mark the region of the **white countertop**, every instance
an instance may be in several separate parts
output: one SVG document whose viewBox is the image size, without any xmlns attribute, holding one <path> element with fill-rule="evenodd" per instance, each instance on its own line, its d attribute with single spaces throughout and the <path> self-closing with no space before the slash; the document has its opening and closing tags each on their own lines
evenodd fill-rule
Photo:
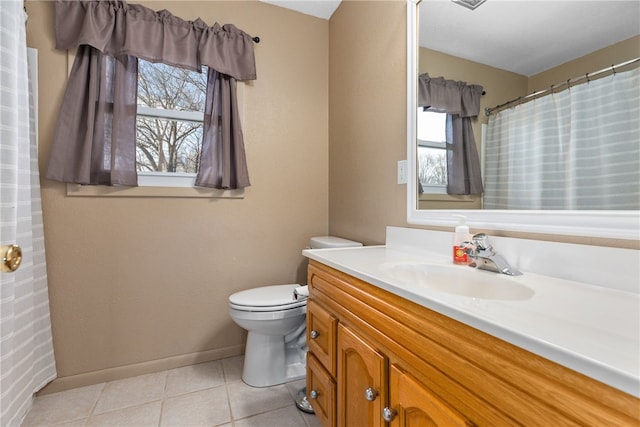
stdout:
<svg viewBox="0 0 640 427">
<path fill-rule="evenodd" d="M 360 279 L 527 350 L 640 398 L 640 296 L 635 293 L 540 275 L 524 271 L 522 276 L 512 277 L 462 266 L 452 266 L 449 258 L 438 253 L 400 247 L 380 246 L 370 246 L 358 248 L 324 249 L 308 249 L 303 251 L 303 255 Z M 394 265 L 432 265 L 454 273 L 475 274 L 483 281 L 495 279 L 527 291 L 521 299 L 491 299 L 466 296 L 436 289 L 410 276 L 394 274 Z M 463 272 L 457 269 L 469 269 Z"/>
</svg>

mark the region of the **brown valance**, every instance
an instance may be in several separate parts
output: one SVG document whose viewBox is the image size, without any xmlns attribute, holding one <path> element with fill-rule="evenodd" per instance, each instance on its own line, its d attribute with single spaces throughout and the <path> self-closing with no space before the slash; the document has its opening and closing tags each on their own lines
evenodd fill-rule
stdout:
<svg viewBox="0 0 640 427">
<path fill-rule="evenodd" d="M 479 114 L 480 108 L 480 99 L 482 95 L 483 87 L 479 85 L 470 84 L 460 81 L 447 80 L 442 77 L 431 78 L 427 72 L 418 77 L 418 106 L 432 109 L 433 110 L 450 114 L 455 114 L 461 117 L 475 117 Z"/>
<path fill-rule="evenodd" d="M 154 62 L 159 62 L 183 68 L 199 71 L 203 65 L 239 80 L 256 80 L 256 70 L 252 36 L 229 24 L 222 26 L 216 23 L 211 27 L 198 18 L 194 21 L 187 21 L 177 17 L 165 10 L 154 11 L 141 5 L 131 4 L 119 0 L 85 1 L 57 0 L 56 5 L 56 48 L 61 49 L 71 49 L 83 44 L 92 46 L 104 54 L 111 56 L 128 55 Z"/>
</svg>

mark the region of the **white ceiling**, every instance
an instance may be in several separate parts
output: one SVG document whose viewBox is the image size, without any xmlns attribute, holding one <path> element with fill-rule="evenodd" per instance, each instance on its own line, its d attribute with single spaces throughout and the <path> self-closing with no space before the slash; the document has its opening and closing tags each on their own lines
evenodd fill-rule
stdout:
<svg viewBox="0 0 640 427">
<path fill-rule="evenodd" d="M 488 0 L 473 11 L 447 0 L 422 0 L 419 6 L 419 42 L 420 46 L 528 76 L 535 74 L 628 38 L 640 34 L 640 0 Z M 341 0 L 260 0 L 265 2 L 328 20 L 339 5 Z"/>
<path fill-rule="evenodd" d="M 340 4 L 341 0 L 260 0 L 262 1 L 271 4 L 289 9 L 328 20 Z"/>
<path fill-rule="evenodd" d="M 620 1 L 602 0 L 597 1 L 559 0 L 552 1 L 536 0 L 488 0 L 473 11 L 447 0 L 423 0 L 419 7 L 419 37 L 421 46 L 499 68 L 530 76 L 615 43 L 629 38 L 640 33 L 640 0 Z"/>
</svg>

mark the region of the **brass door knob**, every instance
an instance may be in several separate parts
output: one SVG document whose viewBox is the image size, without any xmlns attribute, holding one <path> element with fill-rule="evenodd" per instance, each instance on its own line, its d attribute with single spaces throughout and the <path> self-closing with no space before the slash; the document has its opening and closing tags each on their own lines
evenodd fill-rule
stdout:
<svg viewBox="0 0 640 427">
<path fill-rule="evenodd" d="M 4 245 L 0 247 L 1 264 L 0 267 L 0 271 L 5 272 L 12 272 L 16 271 L 19 267 L 22 261 L 22 253 L 21 248 L 17 245 Z"/>
</svg>

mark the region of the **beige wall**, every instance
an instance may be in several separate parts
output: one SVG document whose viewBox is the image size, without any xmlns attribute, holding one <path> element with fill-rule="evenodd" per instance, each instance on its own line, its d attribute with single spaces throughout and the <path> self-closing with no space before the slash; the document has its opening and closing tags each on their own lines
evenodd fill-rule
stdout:
<svg viewBox="0 0 640 427">
<path fill-rule="evenodd" d="M 329 79 L 330 144 L 329 151 L 330 185 L 329 189 L 330 207 L 330 233 L 371 244 L 385 242 L 385 225 L 406 225 L 406 186 L 396 184 L 396 162 L 406 158 L 406 2 L 399 1 L 343 1 L 330 20 Z"/>
<path fill-rule="evenodd" d="M 527 93 L 532 93 L 566 81 L 569 78 L 573 79 L 596 71 L 640 57 L 640 36 L 636 36 L 597 51 L 535 75 L 529 78 Z"/>
<path fill-rule="evenodd" d="M 243 351 L 244 332 L 229 319 L 227 298 L 231 293 L 259 285 L 304 282 L 306 264 L 301 254 L 310 236 L 328 233 L 328 21 L 255 1 L 175 2 L 141 2 L 156 10 L 164 8 L 185 19 L 201 18 L 207 22 L 232 23 L 263 40 L 255 46 L 258 80 L 244 86 L 244 134 L 252 186 L 247 189 L 243 200 L 163 198 L 94 198 L 65 196 L 65 185 L 43 179 L 42 190 L 54 345 L 59 378 L 48 391 L 238 354 Z M 39 50 L 40 165 L 44 171 L 67 75 L 66 53 L 54 49 L 54 2 L 28 1 L 28 45 Z"/>
</svg>

